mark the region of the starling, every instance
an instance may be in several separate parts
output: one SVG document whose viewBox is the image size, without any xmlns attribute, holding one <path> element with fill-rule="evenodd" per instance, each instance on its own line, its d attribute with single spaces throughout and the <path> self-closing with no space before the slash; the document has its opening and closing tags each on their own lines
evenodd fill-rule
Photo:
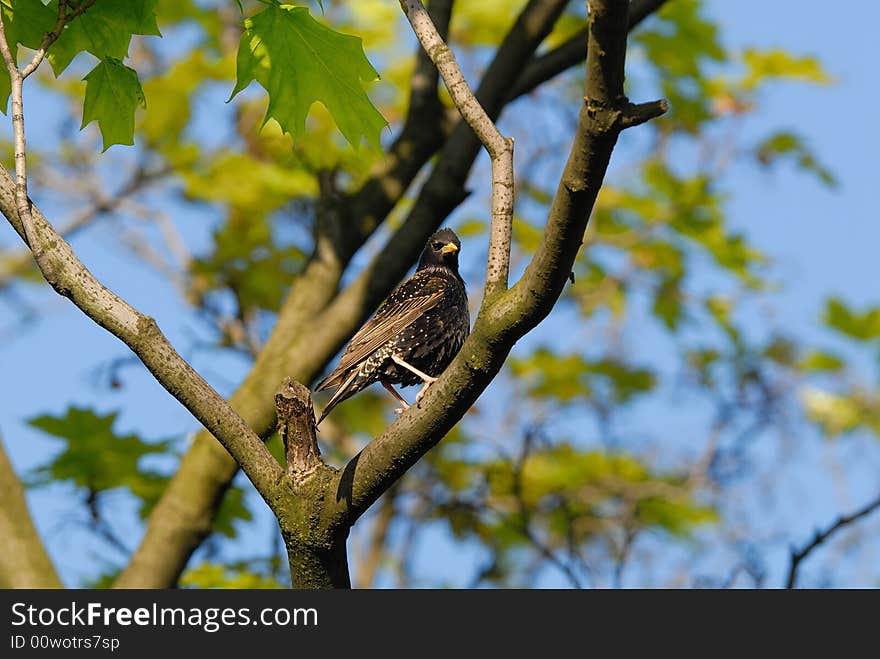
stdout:
<svg viewBox="0 0 880 659">
<path fill-rule="evenodd" d="M 317 385 L 317 390 L 337 388 L 324 409 L 318 424 L 339 403 L 378 380 L 403 406 L 395 411 L 400 413 L 409 406 L 392 385 L 410 386 L 422 382 L 423 386 L 416 396 L 417 403 L 428 388 L 447 367 L 462 346 L 469 332 L 469 315 L 465 285 L 458 271 L 459 239 L 451 229 L 442 229 L 430 237 L 423 251 L 416 271 L 410 279 L 399 285 L 381 305 L 374 316 L 359 330 L 347 345 L 336 369 Z"/>
</svg>

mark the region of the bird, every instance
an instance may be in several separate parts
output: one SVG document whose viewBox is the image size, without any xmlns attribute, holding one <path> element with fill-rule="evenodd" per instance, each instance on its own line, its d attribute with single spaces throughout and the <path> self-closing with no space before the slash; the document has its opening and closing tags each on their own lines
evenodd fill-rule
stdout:
<svg viewBox="0 0 880 659">
<path fill-rule="evenodd" d="M 335 369 L 317 385 L 316 391 L 335 388 L 317 423 L 321 422 L 336 405 L 378 381 L 402 404 L 394 411 L 399 414 L 410 406 L 392 385 L 411 386 L 422 382 L 422 387 L 416 397 L 416 404 L 420 401 L 429 387 L 446 368 L 461 348 L 470 331 L 470 322 L 465 283 L 457 270 L 461 242 L 452 229 L 444 228 L 432 235 L 424 247 L 415 273 L 395 289 L 379 307 L 374 315 L 357 332 L 346 346 Z"/>
</svg>

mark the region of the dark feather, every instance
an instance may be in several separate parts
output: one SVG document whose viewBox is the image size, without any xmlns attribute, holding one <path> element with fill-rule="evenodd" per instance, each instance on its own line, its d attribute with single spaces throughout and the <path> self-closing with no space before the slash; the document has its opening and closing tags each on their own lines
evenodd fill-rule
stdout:
<svg viewBox="0 0 880 659">
<path fill-rule="evenodd" d="M 317 390 L 337 388 L 324 409 L 318 424 L 339 403 L 377 381 L 406 386 L 420 382 L 419 377 L 394 362 L 393 357 L 397 357 L 430 376 L 439 376 L 461 347 L 469 332 L 469 320 L 465 285 L 458 272 L 458 250 L 460 243 L 453 231 L 445 229 L 431 237 L 422 254 L 416 273 L 392 292 L 370 320 L 361 327 L 346 347 L 336 368 L 316 386 Z"/>
<path fill-rule="evenodd" d="M 316 386 L 316 390 L 320 391 L 335 386 L 344 379 L 349 369 L 368 357 L 378 348 L 393 338 L 416 319 L 438 304 L 444 293 L 445 281 L 425 271 L 420 271 L 393 292 L 379 308 L 375 316 L 362 326 L 350 341 L 336 369 Z"/>
</svg>

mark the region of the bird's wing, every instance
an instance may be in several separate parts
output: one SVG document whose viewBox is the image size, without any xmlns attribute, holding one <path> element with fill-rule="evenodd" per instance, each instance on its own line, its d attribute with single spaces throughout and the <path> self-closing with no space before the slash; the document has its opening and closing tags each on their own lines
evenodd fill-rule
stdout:
<svg viewBox="0 0 880 659">
<path fill-rule="evenodd" d="M 377 349 L 396 335 L 423 314 L 438 304 L 443 296 L 446 282 L 438 277 L 410 279 L 392 293 L 376 312 L 375 316 L 362 326 L 351 340 L 345 350 L 336 369 L 315 388 L 320 390 L 334 386 L 349 369 L 370 356 Z"/>
</svg>

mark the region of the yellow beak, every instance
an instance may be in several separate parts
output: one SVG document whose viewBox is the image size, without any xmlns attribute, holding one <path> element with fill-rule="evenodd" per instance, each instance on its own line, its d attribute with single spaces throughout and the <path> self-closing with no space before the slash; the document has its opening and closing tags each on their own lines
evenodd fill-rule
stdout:
<svg viewBox="0 0 880 659">
<path fill-rule="evenodd" d="M 453 243 L 448 243 L 439 251 L 443 254 L 453 253 L 459 251 L 459 248 Z"/>
</svg>

